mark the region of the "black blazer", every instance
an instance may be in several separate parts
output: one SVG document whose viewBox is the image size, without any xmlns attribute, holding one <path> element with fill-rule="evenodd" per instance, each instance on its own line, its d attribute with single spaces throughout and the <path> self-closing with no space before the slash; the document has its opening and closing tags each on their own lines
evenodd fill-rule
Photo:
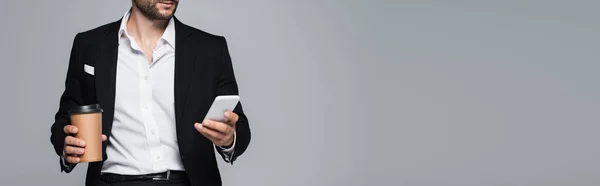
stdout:
<svg viewBox="0 0 600 186">
<path fill-rule="evenodd" d="M 216 96 L 221 95 L 238 95 L 238 89 L 225 37 L 210 34 L 184 24 L 175 18 L 176 39 L 174 89 L 177 136 L 179 144 L 180 156 L 192 185 L 221 185 L 221 179 L 214 151 L 215 149 L 223 157 L 221 149 L 214 147 L 213 143 L 197 131 L 193 126 L 195 122 L 201 122 Z M 51 142 L 58 156 L 62 155 L 66 135 L 63 130 L 64 126 L 70 124 L 69 109 L 75 105 L 100 104 L 104 111 L 102 118 L 102 131 L 109 139 L 103 143 L 104 161 L 108 158 L 105 152 L 107 146 L 110 142 L 112 123 L 114 114 L 115 96 L 116 67 L 118 55 L 118 31 L 121 19 L 94 29 L 79 33 L 75 37 L 70 56 L 64 91 L 60 99 L 60 105 L 51 128 Z M 229 162 L 233 163 L 248 147 L 251 136 L 248 120 L 243 110 L 240 102 L 233 111 L 240 116 L 236 128 L 236 143 L 234 153 Z M 102 162 L 89 163 L 86 179 L 86 185 L 91 185 L 99 179 Z M 94 66 L 95 70 L 94 75 L 90 75 L 84 72 L 84 64 Z M 61 170 L 69 173 L 68 169 L 61 164 Z"/>
</svg>

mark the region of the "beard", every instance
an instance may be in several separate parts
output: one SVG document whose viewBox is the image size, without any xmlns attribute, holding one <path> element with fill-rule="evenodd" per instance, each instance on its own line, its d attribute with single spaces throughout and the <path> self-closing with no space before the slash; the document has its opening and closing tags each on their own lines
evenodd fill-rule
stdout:
<svg viewBox="0 0 600 186">
<path fill-rule="evenodd" d="M 175 8 L 174 7 L 173 12 L 166 14 L 161 13 L 156 5 L 160 2 L 169 1 L 169 0 L 133 0 L 134 4 L 140 11 L 143 14 L 147 17 L 156 20 L 167 20 L 171 18 L 174 14 L 177 8 L 178 2 L 180 0 L 171 0 L 174 4 Z"/>
</svg>

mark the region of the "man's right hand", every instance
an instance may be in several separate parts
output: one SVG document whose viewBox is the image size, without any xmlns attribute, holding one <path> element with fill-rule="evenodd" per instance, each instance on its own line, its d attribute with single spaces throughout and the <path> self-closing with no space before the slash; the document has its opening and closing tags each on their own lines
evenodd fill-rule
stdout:
<svg viewBox="0 0 600 186">
<path fill-rule="evenodd" d="M 77 134 L 78 130 L 78 128 L 72 125 L 67 125 L 64 127 L 64 131 L 67 135 L 67 137 L 65 137 L 65 145 L 64 149 L 65 159 L 66 159 L 68 163 L 78 163 L 81 161 L 80 160 L 79 156 L 83 154 L 86 143 L 84 140 L 76 138 L 75 137 L 70 135 L 72 135 Z M 102 141 L 106 141 L 107 138 L 106 135 L 102 135 Z"/>
</svg>

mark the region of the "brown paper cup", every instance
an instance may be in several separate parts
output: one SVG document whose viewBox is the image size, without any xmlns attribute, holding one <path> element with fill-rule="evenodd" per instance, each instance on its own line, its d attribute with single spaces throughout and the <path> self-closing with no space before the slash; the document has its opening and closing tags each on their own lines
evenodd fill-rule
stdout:
<svg viewBox="0 0 600 186">
<path fill-rule="evenodd" d="M 86 144 L 84 154 L 80 156 L 80 162 L 93 162 L 102 161 L 102 110 L 98 104 L 94 104 L 92 105 L 88 105 L 76 107 L 70 110 L 69 112 L 71 119 L 71 124 L 78 128 L 78 132 L 74 137 L 84 140 Z"/>
</svg>

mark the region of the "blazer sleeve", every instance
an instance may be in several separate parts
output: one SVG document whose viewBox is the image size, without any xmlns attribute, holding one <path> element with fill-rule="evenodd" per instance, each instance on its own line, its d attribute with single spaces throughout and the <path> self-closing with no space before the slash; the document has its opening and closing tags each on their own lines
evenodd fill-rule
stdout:
<svg viewBox="0 0 600 186">
<path fill-rule="evenodd" d="M 225 161 L 232 164 L 237 158 L 245 152 L 249 145 L 251 138 L 251 134 L 249 126 L 249 121 L 243 110 L 241 100 L 233 111 L 235 113 L 239 115 L 239 119 L 236 124 L 236 128 L 235 145 L 232 151 L 224 152 L 224 148 L 216 147 L 217 151 L 222 157 Z M 229 52 L 226 39 L 223 37 L 221 37 L 221 63 L 219 67 L 219 71 L 217 87 L 217 95 L 239 95 L 238 87 L 234 72 L 231 58 Z"/>
<path fill-rule="evenodd" d="M 59 162 L 62 172 L 70 173 L 75 166 L 75 164 L 65 164 L 63 161 L 64 138 L 67 136 L 64 131 L 64 126 L 70 124 L 70 117 L 68 113 L 69 109 L 76 105 L 81 105 L 83 101 L 83 98 L 81 90 L 81 85 L 77 78 L 76 78 L 83 68 L 80 61 L 81 57 L 81 44 L 79 32 L 75 37 L 73 43 L 69 59 L 67 72 L 63 91 L 59 101 L 59 107 L 54 118 L 54 122 L 51 126 L 51 135 L 50 140 L 54 148 L 55 152 L 59 157 Z"/>
</svg>

